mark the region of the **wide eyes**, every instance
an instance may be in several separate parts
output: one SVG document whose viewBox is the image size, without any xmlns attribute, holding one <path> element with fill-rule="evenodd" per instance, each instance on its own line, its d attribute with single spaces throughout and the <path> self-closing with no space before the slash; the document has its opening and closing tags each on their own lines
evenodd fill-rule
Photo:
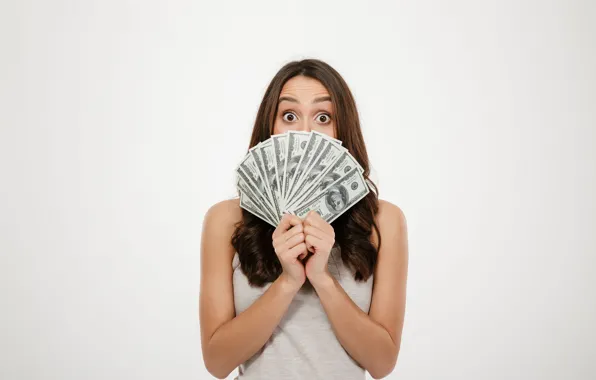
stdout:
<svg viewBox="0 0 596 380">
<path fill-rule="evenodd" d="M 330 116 L 327 114 L 321 114 L 316 117 L 319 118 L 320 122 L 324 124 L 328 123 L 330 120 Z"/>
<path fill-rule="evenodd" d="M 321 113 L 316 116 L 316 121 L 317 119 L 319 123 L 324 124 L 328 124 L 331 120 L 331 116 L 327 113 Z M 297 116 L 292 112 L 288 111 L 283 113 L 282 118 L 284 121 L 289 122 L 294 122 L 297 120 Z"/>
<path fill-rule="evenodd" d="M 293 113 L 289 112 L 286 112 L 282 115 L 282 119 L 287 122 L 292 122 L 296 120 L 297 118 Z M 285 115 L 289 115 L 289 119 L 285 117 L 287 116 Z"/>
</svg>

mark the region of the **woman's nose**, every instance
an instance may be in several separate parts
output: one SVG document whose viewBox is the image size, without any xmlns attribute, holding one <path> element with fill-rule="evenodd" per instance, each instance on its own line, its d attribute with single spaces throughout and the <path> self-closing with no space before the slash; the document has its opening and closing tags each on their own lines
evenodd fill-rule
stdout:
<svg viewBox="0 0 596 380">
<path fill-rule="evenodd" d="M 300 123 L 299 130 L 300 131 L 306 132 L 310 132 L 312 129 L 311 125 L 309 121 L 302 121 L 304 122 Z"/>
</svg>

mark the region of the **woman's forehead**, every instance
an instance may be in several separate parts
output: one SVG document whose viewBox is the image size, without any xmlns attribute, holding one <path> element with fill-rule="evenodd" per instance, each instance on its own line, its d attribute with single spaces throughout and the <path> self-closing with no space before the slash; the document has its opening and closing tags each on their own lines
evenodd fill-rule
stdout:
<svg viewBox="0 0 596 380">
<path fill-rule="evenodd" d="M 301 103 L 311 103 L 313 99 L 331 95 L 329 93 L 323 84 L 317 80 L 312 78 L 301 76 L 297 76 L 292 78 L 285 83 L 280 93 L 280 98 L 285 97 L 290 97 L 294 98 Z"/>
</svg>

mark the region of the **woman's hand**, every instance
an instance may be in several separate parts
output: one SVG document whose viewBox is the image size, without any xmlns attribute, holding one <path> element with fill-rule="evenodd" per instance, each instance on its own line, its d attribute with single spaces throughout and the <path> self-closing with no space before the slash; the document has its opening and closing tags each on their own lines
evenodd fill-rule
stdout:
<svg viewBox="0 0 596 380">
<path fill-rule="evenodd" d="M 306 275 L 311 283 L 315 285 L 331 277 L 331 275 L 328 270 L 328 259 L 335 242 L 335 233 L 333 227 L 328 223 L 315 211 L 310 211 L 302 222 L 304 226 L 305 243 L 308 250 L 314 254 L 306 261 L 305 270 Z"/>
<path fill-rule="evenodd" d="M 272 236 L 274 249 L 283 269 L 281 276 L 296 289 L 300 289 L 306 279 L 305 268 L 301 261 L 299 260 L 299 256 L 304 257 L 307 251 L 302 221 L 299 217 L 291 214 L 285 214 L 280 221 Z"/>
</svg>

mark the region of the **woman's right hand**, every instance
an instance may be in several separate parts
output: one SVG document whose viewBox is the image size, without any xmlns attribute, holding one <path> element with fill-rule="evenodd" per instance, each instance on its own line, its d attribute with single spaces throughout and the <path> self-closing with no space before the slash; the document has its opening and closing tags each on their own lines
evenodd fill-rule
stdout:
<svg viewBox="0 0 596 380">
<path fill-rule="evenodd" d="M 302 220 L 298 216 L 290 214 L 284 214 L 272 236 L 274 249 L 283 269 L 281 276 L 291 285 L 298 289 L 302 286 L 306 279 L 304 264 L 299 260 L 307 254 L 307 248 L 305 242 L 305 236 L 303 232 Z"/>
</svg>

